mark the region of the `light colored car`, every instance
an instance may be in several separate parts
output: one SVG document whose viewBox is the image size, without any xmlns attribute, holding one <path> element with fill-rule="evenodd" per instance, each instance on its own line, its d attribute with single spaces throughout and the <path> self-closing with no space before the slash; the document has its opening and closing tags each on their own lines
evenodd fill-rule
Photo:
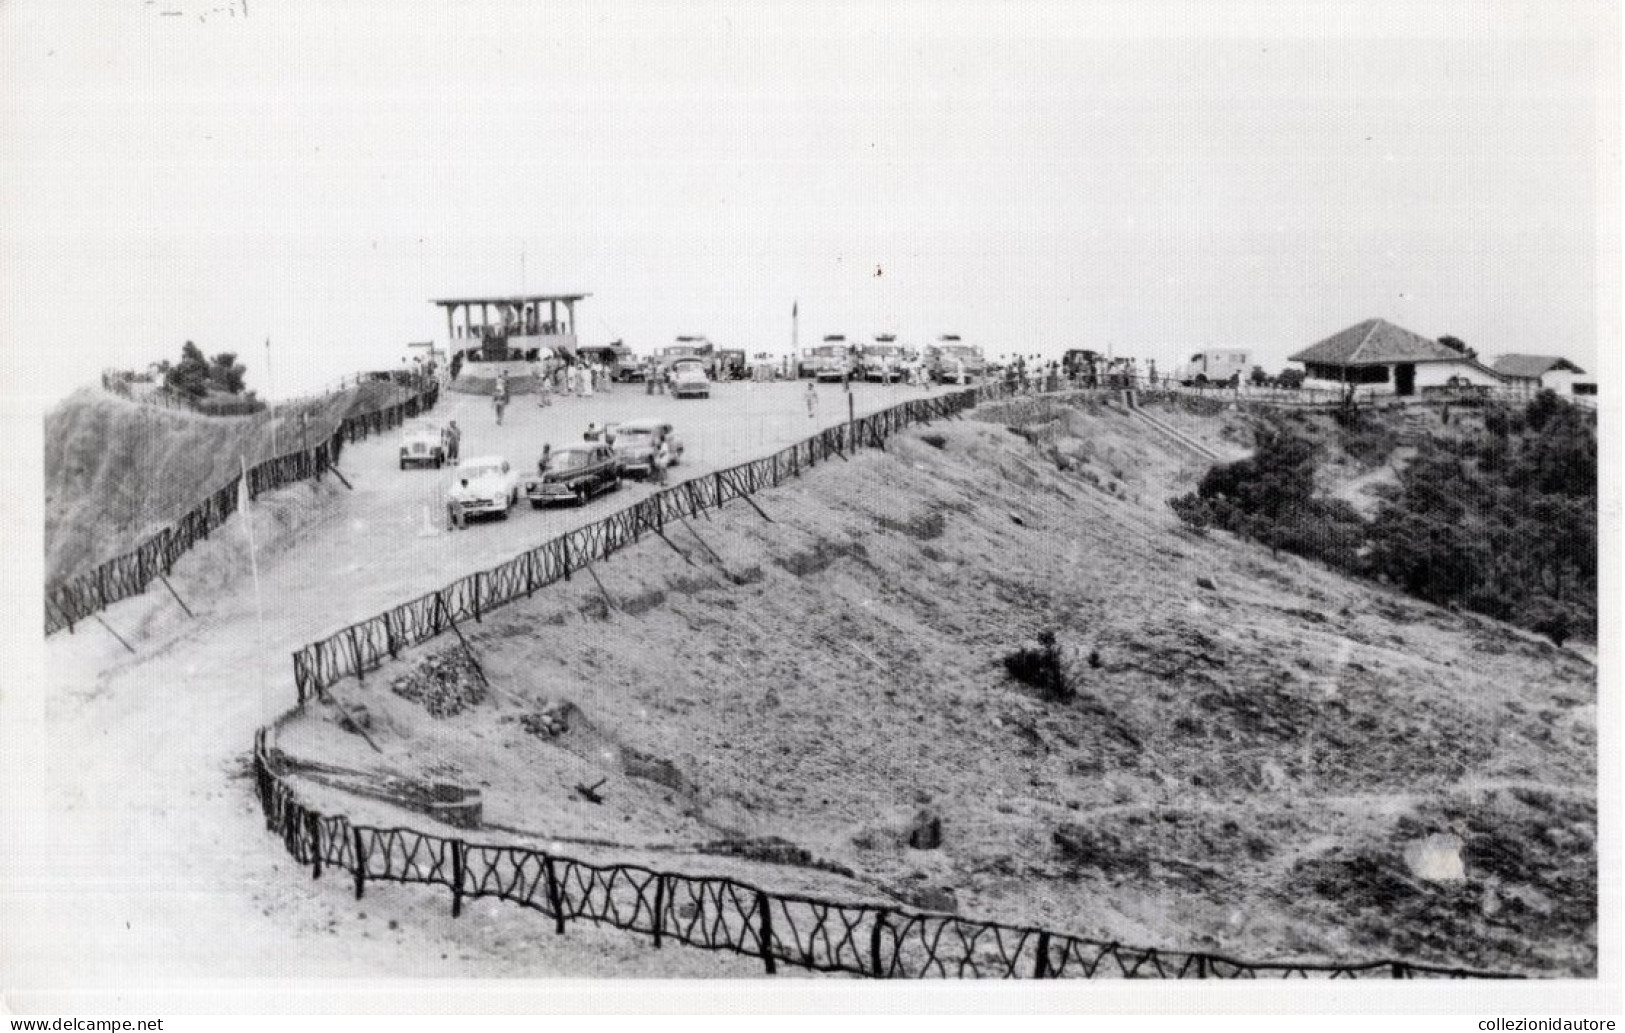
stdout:
<svg viewBox="0 0 1625 1033">
<path fill-rule="evenodd" d="M 693 396 L 709 398 L 711 389 L 711 380 L 707 374 L 704 362 L 697 359 L 682 359 L 673 364 L 671 378 L 671 394 L 678 398 Z"/>
<path fill-rule="evenodd" d="M 619 460 L 622 474 L 628 476 L 634 475 L 646 478 L 652 474 L 655 455 L 662 440 L 667 442 L 672 465 L 679 464 L 683 451 L 683 445 L 673 432 L 671 423 L 656 419 L 646 418 L 628 421 L 615 426 L 614 452 Z"/>
<path fill-rule="evenodd" d="M 448 505 L 456 505 L 464 517 L 490 514 L 505 519 L 519 498 L 519 476 L 506 459 L 498 456 L 464 458 L 458 465 L 453 481 L 447 492 Z"/>
<path fill-rule="evenodd" d="M 399 453 L 400 468 L 404 470 L 410 465 L 429 465 L 438 469 L 445 464 L 447 446 L 447 431 L 438 423 L 431 420 L 414 420 L 405 425 Z"/>
<path fill-rule="evenodd" d="M 582 506 L 591 496 L 620 488 L 621 482 L 620 461 L 612 448 L 604 444 L 588 442 L 563 446 L 551 452 L 541 473 L 525 478 L 524 492 L 535 509 L 553 502 L 571 502 Z"/>
</svg>

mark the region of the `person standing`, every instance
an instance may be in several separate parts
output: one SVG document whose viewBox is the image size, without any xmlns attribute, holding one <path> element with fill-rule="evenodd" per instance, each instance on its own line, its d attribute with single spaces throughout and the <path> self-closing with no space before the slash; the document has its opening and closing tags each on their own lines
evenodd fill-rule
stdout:
<svg viewBox="0 0 1625 1033">
<path fill-rule="evenodd" d="M 537 471 L 539 475 L 545 475 L 551 456 L 551 445 L 548 443 L 544 443 L 541 455 L 539 459 Z"/>
<path fill-rule="evenodd" d="M 818 401 L 818 397 L 816 387 L 816 380 L 808 382 L 805 397 L 805 401 L 807 412 L 809 418 L 815 418 Z"/>
<path fill-rule="evenodd" d="M 503 422 L 503 417 L 507 403 L 507 397 L 504 385 L 499 384 L 497 392 L 493 394 L 493 407 L 495 412 L 496 422 L 499 427 Z"/>
<path fill-rule="evenodd" d="M 671 458 L 671 452 L 668 439 L 663 435 L 653 459 L 653 471 L 655 483 L 665 485 L 667 481 L 667 468 L 670 464 Z"/>
<path fill-rule="evenodd" d="M 454 465 L 459 461 L 461 432 L 455 420 L 451 420 L 446 431 L 446 452 L 448 461 Z"/>
<path fill-rule="evenodd" d="M 447 501 L 448 530 L 462 530 L 466 528 L 466 518 L 460 500 L 455 491 Z M 468 481 L 465 477 L 459 484 L 465 492 L 468 487 Z"/>
</svg>

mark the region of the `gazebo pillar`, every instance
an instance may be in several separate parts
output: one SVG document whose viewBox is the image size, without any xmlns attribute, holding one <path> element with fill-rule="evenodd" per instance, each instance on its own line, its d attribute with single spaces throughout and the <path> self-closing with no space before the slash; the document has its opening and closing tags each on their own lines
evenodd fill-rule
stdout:
<svg viewBox="0 0 1625 1033">
<path fill-rule="evenodd" d="M 452 346 L 455 341 L 453 310 L 453 306 L 445 305 L 448 330 L 448 347 Z"/>
<path fill-rule="evenodd" d="M 557 300 L 550 300 L 550 319 L 549 324 L 551 333 L 558 333 L 558 328 L 557 305 Z"/>
<path fill-rule="evenodd" d="M 565 303 L 569 328 L 568 332 L 573 335 L 575 327 L 573 308 L 574 300 L 566 300 Z"/>
</svg>

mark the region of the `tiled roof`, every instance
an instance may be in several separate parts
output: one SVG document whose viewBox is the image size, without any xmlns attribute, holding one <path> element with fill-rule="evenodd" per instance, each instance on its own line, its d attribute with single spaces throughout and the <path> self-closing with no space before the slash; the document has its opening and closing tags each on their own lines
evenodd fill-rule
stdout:
<svg viewBox="0 0 1625 1033">
<path fill-rule="evenodd" d="M 1560 357 L 1517 354 L 1499 356 L 1492 365 L 1495 370 L 1505 376 L 1523 379 L 1537 379 L 1552 369 L 1565 369 L 1580 374 L 1585 372 L 1569 361 Z"/>
<path fill-rule="evenodd" d="M 1350 327 L 1290 357 L 1289 361 L 1338 366 L 1357 366 L 1396 363 L 1456 360 L 1465 362 L 1465 357 L 1451 348 L 1380 319 L 1371 319 Z"/>
</svg>

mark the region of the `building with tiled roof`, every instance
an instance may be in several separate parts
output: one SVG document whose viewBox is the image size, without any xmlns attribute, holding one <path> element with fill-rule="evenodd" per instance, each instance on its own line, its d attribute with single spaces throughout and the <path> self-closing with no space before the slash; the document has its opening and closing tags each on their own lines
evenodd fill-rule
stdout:
<svg viewBox="0 0 1625 1033">
<path fill-rule="evenodd" d="M 1497 357 L 1492 364 L 1494 369 L 1508 380 L 1509 384 L 1530 393 L 1549 388 L 1563 397 L 1596 395 L 1596 381 L 1574 363 L 1562 357 L 1524 354 L 1508 354 Z"/>
<path fill-rule="evenodd" d="M 1369 319 L 1339 332 L 1288 358 L 1304 365 L 1306 388 L 1340 389 L 1355 385 L 1363 390 L 1407 396 L 1427 388 L 1469 385 L 1488 387 L 1503 387 L 1506 379 L 1488 366 L 1439 342 L 1380 319 Z"/>
</svg>

